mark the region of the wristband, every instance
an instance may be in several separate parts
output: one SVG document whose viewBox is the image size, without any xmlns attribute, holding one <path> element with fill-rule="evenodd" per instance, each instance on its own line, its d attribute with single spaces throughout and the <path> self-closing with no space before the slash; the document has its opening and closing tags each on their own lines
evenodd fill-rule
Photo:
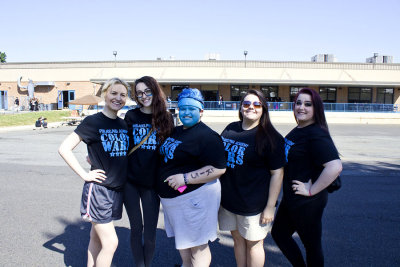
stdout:
<svg viewBox="0 0 400 267">
<path fill-rule="evenodd" d="M 189 184 L 188 183 L 187 178 L 187 174 L 185 173 L 183 173 L 183 176 L 185 185 Z"/>
</svg>

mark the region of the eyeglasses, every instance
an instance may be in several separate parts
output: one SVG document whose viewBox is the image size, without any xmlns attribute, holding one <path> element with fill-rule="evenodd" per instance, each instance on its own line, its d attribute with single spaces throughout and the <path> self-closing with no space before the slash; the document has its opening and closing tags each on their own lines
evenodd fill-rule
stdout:
<svg viewBox="0 0 400 267">
<path fill-rule="evenodd" d="M 148 96 L 152 96 L 152 92 L 151 89 L 148 88 L 146 89 L 142 92 L 137 92 L 136 95 L 137 98 L 141 98 L 144 96 L 142 95 Z"/>
<path fill-rule="evenodd" d="M 253 107 L 257 109 L 262 108 L 262 106 L 261 102 L 257 101 L 252 102 L 250 101 L 243 101 L 242 104 L 243 108 L 247 108 L 246 109 L 250 107 L 252 104 L 253 106 Z"/>
<path fill-rule="evenodd" d="M 312 102 L 301 102 L 300 100 L 299 100 L 295 102 L 296 106 L 300 106 L 304 103 L 304 106 L 307 107 L 312 107 Z"/>
</svg>

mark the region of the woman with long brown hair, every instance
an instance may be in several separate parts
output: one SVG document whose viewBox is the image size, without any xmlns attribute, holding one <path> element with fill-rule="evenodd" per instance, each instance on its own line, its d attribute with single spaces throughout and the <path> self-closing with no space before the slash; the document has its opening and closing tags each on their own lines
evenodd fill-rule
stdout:
<svg viewBox="0 0 400 267">
<path fill-rule="evenodd" d="M 159 198 L 156 192 L 154 191 L 155 181 L 158 169 L 158 157 L 157 148 L 171 133 L 174 127 L 171 114 L 167 111 L 166 102 L 166 97 L 157 81 L 153 77 L 145 76 L 135 80 L 134 98 L 140 107 L 129 111 L 125 114 L 125 120 L 128 125 L 129 134 L 132 146 L 137 146 L 144 141 L 129 157 L 128 172 L 128 181 L 125 186 L 124 199 L 124 204 L 129 218 L 131 230 L 131 248 L 136 266 L 151 266 L 155 248 L 156 230 L 158 220 L 159 206 Z"/>
<path fill-rule="evenodd" d="M 221 134 L 224 143 L 227 160 L 227 171 L 220 177 L 221 187 L 221 206 L 219 212 L 219 226 L 220 230 L 231 232 L 234 242 L 234 249 L 237 267 L 252 266 L 264 266 L 265 256 L 263 241 L 271 228 L 274 217 L 276 203 L 281 187 L 283 176 L 283 167 L 285 163 L 283 138 L 275 129 L 270 121 L 266 99 L 260 90 L 249 90 L 240 102 L 239 117 L 240 121 L 234 122 L 228 125 Z"/>
<path fill-rule="evenodd" d="M 328 200 L 328 193 L 326 189 L 337 177 L 342 170 L 342 164 L 335 146 L 330 135 L 324 112 L 322 100 L 317 92 L 309 88 L 304 88 L 299 91 L 294 100 L 293 108 L 297 126 L 285 138 L 285 149 L 287 164 L 284 171 L 282 204 L 280 204 L 272 230 L 272 236 L 278 246 L 293 266 L 324 266 L 324 259 L 321 241 L 322 237 L 322 215 Z M 306 251 L 306 259 L 305 261 L 297 243 L 292 236 L 297 231 Z"/>
</svg>

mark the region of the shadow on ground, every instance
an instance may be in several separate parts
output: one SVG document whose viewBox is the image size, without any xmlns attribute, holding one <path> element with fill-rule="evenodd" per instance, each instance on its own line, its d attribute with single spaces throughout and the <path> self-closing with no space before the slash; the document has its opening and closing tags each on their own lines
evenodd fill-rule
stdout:
<svg viewBox="0 0 400 267">
<path fill-rule="evenodd" d="M 397 164 L 379 161 L 372 162 L 365 163 L 349 162 L 343 162 L 343 170 L 342 175 L 357 175 L 390 176 L 400 176 L 400 164 Z"/>
</svg>

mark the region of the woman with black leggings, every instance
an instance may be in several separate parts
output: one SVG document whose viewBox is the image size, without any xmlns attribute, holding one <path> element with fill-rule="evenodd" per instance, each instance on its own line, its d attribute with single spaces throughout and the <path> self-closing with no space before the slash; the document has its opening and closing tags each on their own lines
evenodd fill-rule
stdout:
<svg viewBox="0 0 400 267">
<path fill-rule="evenodd" d="M 173 122 L 171 114 L 167 111 L 166 104 L 166 98 L 155 78 L 145 76 L 135 81 L 135 100 L 139 103 L 139 108 L 128 111 L 125 116 L 125 120 L 128 126 L 131 145 L 139 147 L 129 156 L 128 179 L 124 191 L 124 205 L 128 215 L 131 229 L 131 248 L 135 263 L 137 267 L 151 266 L 155 248 L 156 232 L 159 212 L 160 200 L 154 188 L 159 165 L 157 148 L 171 133 L 173 129 Z"/>
<path fill-rule="evenodd" d="M 302 88 L 295 98 L 293 110 L 298 125 L 285 138 L 285 149 L 287 164 L 284 171 L 283 188 L 283 200 L 278 210 L 271 234 L 276 243 L 293 266 L 325 266 L 321 241 L 322 233 L 322 215 L 328 199 L 328 193 L 326 189 L 336 178 L 342 170 L 342 165 L 337 151 L 329 133 L 324 113 L 322 100 L 316 91 L 308 88 Z M 306 261 L 304 260 L 299 247 L 291 235 L 297 232 L 306 250 Z"/>
</svg>

